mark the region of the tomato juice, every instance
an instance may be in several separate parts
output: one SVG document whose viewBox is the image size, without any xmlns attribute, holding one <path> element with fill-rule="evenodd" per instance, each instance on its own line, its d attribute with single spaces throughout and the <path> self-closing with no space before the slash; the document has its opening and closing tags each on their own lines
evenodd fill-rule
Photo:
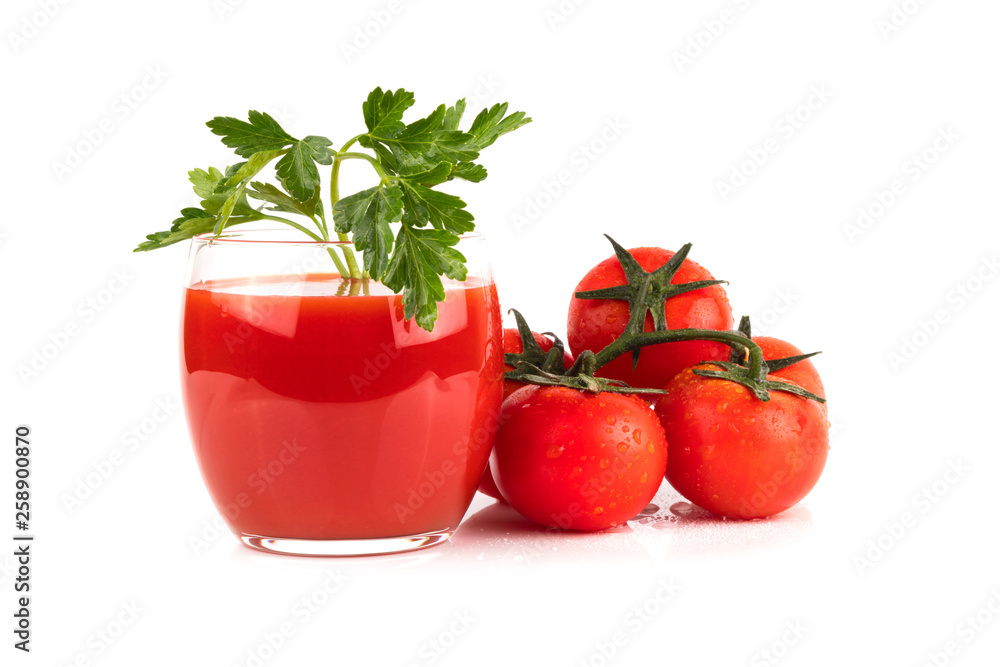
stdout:
<svg viewBox="0 0 1000 667">
<path fill-rule="evenodd" d="M 302 276 L 212 280 L 195 283 L 186 289 L 182 327 L 182 386 L 189 427 L 199 465 L 212 499 L 236 534 L 307 540 L 366 539 L 452 531 L 466 512 L 488 462 L 501 401 L 503 364 L 501 317 L 494 284 L 475 278 L 449 286 L 432 333 L 403 318 L 402 298 L 376 282 L 345 279 L 334 273 Z"/>
</svg>

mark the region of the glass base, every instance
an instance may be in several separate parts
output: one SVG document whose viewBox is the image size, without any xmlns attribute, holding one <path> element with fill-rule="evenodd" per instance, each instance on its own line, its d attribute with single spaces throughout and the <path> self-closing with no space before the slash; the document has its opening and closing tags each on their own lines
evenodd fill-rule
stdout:
<svg viewBox="0 0 1000 667">
<path fill-rule="evenodd" d="M 241 533 L 237 535 L 245 545 L 254 549 L 270 553 L 288 555 L 324 557 L 343 557 L 394 554 L 418 550 L 444 543 L 449 539 L 453 531 L 449 529 L 445 531 L 403 536 L 381 538 L 326 540 L 283 538 L 275 538 Z"/>
</svg>

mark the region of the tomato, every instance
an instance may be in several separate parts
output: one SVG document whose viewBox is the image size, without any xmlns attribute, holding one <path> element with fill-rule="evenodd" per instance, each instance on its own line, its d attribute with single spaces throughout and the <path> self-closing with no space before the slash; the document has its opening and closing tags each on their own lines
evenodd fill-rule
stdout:
<svg viewBox="0 0 1000 667">
<path fill-rule="evenodd" d="M 600 369 L 597 375 L 623 381 L 634 387 L 663 388 L 677 373 L 702 361 L 729 359 L 730 348 L 720 343 L 704 341 L 685 341 L 660 344 L 643 348 L 638 365 L 633 371 L 631 354 L 623 355 Z M 629 319 L 629 304 L 625 301 L 602 299 L 580 299 L 574 296 L 570 304 L 568 318 L 568 342 L 575 358 L 584 350 L 599 351 L 621 335 Z M 719 284 L 674 296 L 664 304 L 668 329 L 693 328 L 727 330 L 733 327 L 732 310 L 724 290 Z M 591 269 L 578 284 L 574 292 L 588 291 L 626 284 L 625 274 L 616 256 L 612 256 Z M 642 247 L 629 250 L 645 271 L 652 271 L 662 266 L 674 255 L 672 251 L 654 247 Z M 676 284 L 712 279 L 710 272 L 686 258 L 670 282 Z M 644 331 L 653 331 L 653 317 L 647 312 Z"/>
<path fill-rule="evenodd" d="M 824 387 L 817 370 L 808 358 L 785 368 L 768 374 L 774 378 L 791 382 L 822 398 L 826 398 Z M 801 355 L 802 351 L 793 345 L 777 338 L 767 337 L 752 337 L 753 342 L 762 348 L 765 360 L 779 359 Z M 826 415 L 828 411 L 826 403 L 819 403 L 821 408 Z"/>
<path fill-rule="evenodd" d="M 667 462 L 667 444 L 658 419 L 647 403 L 638 397 L 607 392 L 592 393 L 559 386 L 528 386 L 519 390 L 504 402 L 490 467 L 500 491 L 513 508 L 526 517 L 541 524 L 567 529 L 593 531 L 623 524 L 645 508 L 660 486 Z"/>
<path fill-rule="evenodd" d="M 504 354 L 520 354 L 523 350 L 521 338 L 516 328 L 504 328 L 503 333 Z M 554 341 L 546 336 L 532 331 L 532 335 L 543 351 L 547 352 L 554 346 Z M 503 398 L 505 399 L 515 391 L 525 386 L 524 383 L 514 381 L 504 380 Z M 566 351 L 563 360 L 566 369 L 573 365 L 573 357 Z M 514 369 L 509 365 L 505 365 L 504 370 L 506 372 Z"/>
<path fill-rule="evenodd" d="M 523 344 L 517 328 L 504 328 L 503 333 L 504 352 L 518 354 L 523 353 Z M 497 487 L 488 466 L 477 490 L 501 502 L 506 502 Z M 547 352 L 554 346 L 554 341 L 546 336 L 532 331 L 532 335 L 543 351 Z M 503 395 L 504 401 L 510 395 L 526 385 L 521 382 L 504 380 Z M 563 361 L 564 365 L 567 369 L 572 366 L 573 360 L 570 354 L 566 351 Z M 504 372 L 514 369 L 509 365 L 504 365 Z"/>
<path fill-rule="evenodd" d="M 699 376 L 687 368 L 672 380 L 654 404 L 670 445 L 666 479 L 682 495 L 695 504 L 718 515 L 737 518 L 757 518 L 770 516 L 794 506 L 814 487 L 825 465 L 829 447 L 828 424 L 819 402 L 772 389 L 770 402 L 761 402 L 746 387 L 729 381 Z M 713 365 L 706 364 L 696 367 L 717 370 Z"/>
</svg>

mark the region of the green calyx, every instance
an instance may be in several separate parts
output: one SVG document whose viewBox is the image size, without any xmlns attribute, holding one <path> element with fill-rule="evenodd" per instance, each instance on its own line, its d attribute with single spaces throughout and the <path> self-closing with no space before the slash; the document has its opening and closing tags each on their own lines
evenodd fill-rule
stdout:
<svg viewBox="0 0 1000 667">
<path fill-rule="evenodd" d="M 668 331 L 664 306 L 667 300 L 681 294 L 728 282 L 720 280 L 707 280 L 678 284 L 671 282 L 690 252 L 692 244 L 688 242 L 664 264 L 653 271 L 646 271 L 630 252 L 609 236 L 605 235 L 612 245 L 628 284 L 595 290 L 578 292 L 574 296 L 581 299 L 606 299 L 627 301 L 629 305 L 629 319 L 625 332 L 638 333 L 643 332 L 646 313 L 651 315 L 655 331 Z M 634 368 L 639 361 L 640 347 L 632 350 Z"/>
<path fill-rule="evenodd" d="M 781 370 L 821 353 L 817 352 L 770 360 L 764 360 L 762 351 L 752 340 L 752 332 L 749 316 L 742 316 L 737 333 L 746 339 L 741 349 L 735 345 L 729 362 L 712 361 L 703 363 L 715 365 L 724 370 L 718 371 L 695 369 L 694 373 L 702 376 L 728 380 L 746 386 L 762 401 L 770 400 L 769 390 L 782 391 L 825 403 L 826 400 L 794 384 L 768 379 L 768 374 Z M 759 368 L 754 365 L 754 349 L 760 352 Z"/>
</svg>

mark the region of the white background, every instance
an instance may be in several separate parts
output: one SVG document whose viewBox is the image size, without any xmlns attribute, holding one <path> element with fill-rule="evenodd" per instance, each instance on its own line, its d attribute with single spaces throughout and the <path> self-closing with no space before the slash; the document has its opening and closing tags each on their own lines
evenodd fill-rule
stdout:
<svg viewBox="0 0 1000 667">
<path fill-rule="evenodd" d="M 254 665 L 253 652 L 267 665 L 891 665 L 994 665 L 1000 650 L 1000 593 L 995 372 L 998 290 L 996 212 L 1000 4 L 983 0 L 624 2 L 529 2 L 187 0 L 168 2 L 6 0 L 2 13 L 3 214 L 0 220 L 3 349 L 0 537 L 12 532 L 13 431 L 21 423 L 33 429 L 33 652 L 12 649 L 12 548 L 1 548 L 3 664 Z M 485 152 L 488 181 L 460 189 L 492 244 L 503 306 L 522 309 L 537 329 L 563 332 L 568 295 L 585 270 L 611 253 L 601 234 L 608 231 L 626 246 L 695 244 L 691 257 L 725 280 L 736 314 L 750 314 L 764 332 L 825 353 L 816 361 L 827 387 L 834 430 L 827 472 L 803 505 L 769 522 L 666 521 L 594 535 L 548 536 L 479 498 L 452 543 L 413 556 L 331 561 L 272 557 L 243 548 L 228 534 L 213 536 L 214 510 L 202 486 L 179 407 L 132 451 L 122 434 L 150 423 L 158 402 L 178 405 L 178 319 L 185 246 L 139 256 L 129 252 L 147 233 L 167 228 L 179 208 L 196 202 L 184 177 L 188 168 L 227 164 L 233 157 L 202 124 L 211 117 L 266 109 L 294 135 L 321 134 L 341 142 L 362 128 L 361 101 L 375 85 L 416 91 L 414 118 L 441 102 L 468 96 L 471 108 L 506 100 L 536 121 Z M 64 500 L 117 449 L 122 463 L 80 504 Z M 19 372 L 44 348 L 51 353 L 35 376 Z M 54 354 L 51 345 L 72 324 L 79 332 Z M 332 572 L 348 579 L 331 595 L 322 586 Z M 750 173 L 724 198 L 718 185 L 733 180 Z M 871 221 L 857 227 L 859 207 L 874 211 Z M 551 184 L 565 170 L 569 183 L 558 193 Z M 323 601 L 306 615 L 301 598 Z"/>
</svg>

